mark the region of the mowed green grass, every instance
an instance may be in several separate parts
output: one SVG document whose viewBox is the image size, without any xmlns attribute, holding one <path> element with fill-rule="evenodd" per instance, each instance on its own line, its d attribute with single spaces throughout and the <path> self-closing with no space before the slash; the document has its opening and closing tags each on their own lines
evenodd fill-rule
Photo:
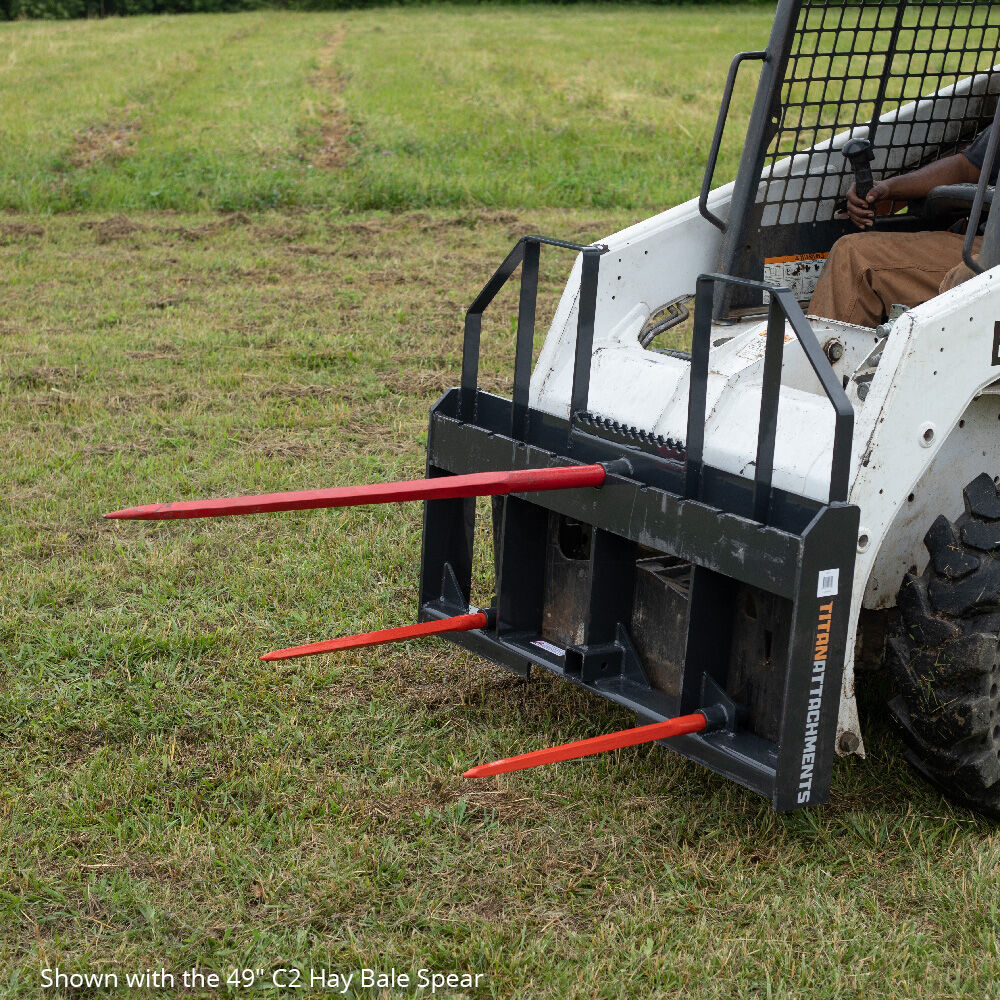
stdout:
<svg viewBox="0 0 1000 1000">
<path fill-rule="evenodd" d="M 332 205 L 357 209 L 443 206 L 657 208 L 691 197 L 699 184 L 726 69 L 733 52 L 762 44 L 768 32 L 767 8 L 428 8 L 321 14 L 250 13 L 230 15 L 140 17 L 90 22 L 0 24 L 0 209 L 24 211 L 175 209 L 254 209 Z M 729 137 L 718 175 L 727 179 L 734 173 L 742 136 L 737 126 Z M 331 141 L 323 126 L 332 122 L 339 169 L 331 172 L 312 162 Z M 732 114 L 745 116 L 752 87 L 741 87 Z"/>
<path fill-rule="evenodd" d="M 66 215 L 42 221 L 8 219 L 0 229 L 5 298 L 0 426 L 6 501 L 0 515 L 0 637 L 6 656 L 0 695 L 0 996 L 38 996 L 40 968 L 88 969 L 384 966 L 470 969 L 488 974 L 480 995 L 501 997 L 996 996 L 999 838 L 995 828 L 947 805 L 906 771 L 874 705 L 868 759 L 839 762 L 830 806 L 780 817 L 765 802 L 655 746 L 473 784 L 458 775 L 472 763 L 631 725 L 629 715 L 544 676 L 525 684 L 441 641 L 265 666 L 256 657 L 269 648 L 413 620 L 421 510 L 378 508 L 155 524 L 101 521 L 102 511 L 153 500 L 369 481 L 421 474 L 427 408 L 458 371 L 462 309 L 519 232 L 541 229 L 588 241 L 625 218 L 550 210 L 540 213 L 199 216 L 147 215 L 138 220 Z M 512 354 L 510 294 L 485 334 L 484 381 L 506 390 Z M 489 599 L 487 525 L 475 600 Z M 551 309 L 561 274 L 549 268 L 542 300 Z"/>
<path fill-rule="evenodd" d="M 4 136 L 19 122 L 22 156 L 2 145 L 4 189 L 36 192 L 0 217 L 0 438 L 3 493 L 0 527 L 0 997 L 39 997 L 41 969 L 112 971 L 300 967 L 348 971 L 364 966 L 485 972 L 479 997 L 998 997 L 1000 833 L 923 787 L 902 764 L 874 683 L 864 685 L 869 759 L 838 761 L 829 806 L 780 817 L 765 802 L 655 746 L 471 784 L 458 777 L 469 764 L 631 725 L 631 716 L 543 675 L 526 684 L 442 641 L 267 665 L 257 655 L 278 646 L 407 622 L 415 615 L 420 509 L 377 508 L 154 524 L 102 521 L 101 512 L 134 503 L 420 476 L 428 406 L 458 375 L 463 310 L 519 234 L 536 230 L 586 242 L 624 226 L 661 197 L 641 179 L 675 175 L 694 192 L 703 151 L 692 138 L 658 150 L 636 143 L 635 174 L 609 158 L 629 148 L 628 119 L 578 110 L 568 124 L 605 135 L 610 165 L 598 179 L 624 199 L 614 210 L 533 180 L 518 160 L 498 170 L 486 154 L 504 146 L 487 121 L 554 123 L 567 117 L 555 90 L 584 58 L 606 102 L 623 70 L 658 45 L 677 46 L 676 80 L 764 37 L 762 10 L 554 9 L 372 11 L 341 16 L 262 14 L 0 27 L 16 65 L 36 67 L 34 87 L 4 69 L 4 84 L 30 98 L 2 108 Z M 508 390 L 517 295 L 506 292 L 484 332 L 483 383 Z M 74 168 L 73 159 L 142 94 L 116 156 Z M 474 39 L 502 38 L 488 72 L 447 60 L 442 39 L 464 39 L 461 54 L 484 50 Z M 511 69 L 529 51 L 554 53 L 559 70 L 517 86 Z M 542 312 L 551 312 L 568 264 L 554 253 L 543 260 Z M 339 168 L 312 167 L 332 131 L 346 137 L 351 153 Z M 489 531 L 482 520 L 474 601 L 489 601 Z M 350 210 L 361 192 L 378 190 L 395 211 Z M 64 67 L 82 85 L 76 99 L 43 81 Z M 293 209 L 265 210 L 267 184 L 282 181 Z M 186 212 L 152 210 L 153 181 L 165 189 Z M 427 60 L 457 74 L 427 94 Z M 536 167 L 557 162 L 562 141 L 552 128 Z M 697 119 L 710 129 L 721 68 Z M 477 120 L 483 158 L 459 126 Z M 195 80 L 212 78 L 216 97 L 199 101 Z M 381 92 L 378 65 L 402 82 Z M 488 108 L 474 82 L 492 80 Z M 218 148 L 217 171 L 197 173 Z M 287 996 L 335 996 L 310 987 Z"/>
</svg>

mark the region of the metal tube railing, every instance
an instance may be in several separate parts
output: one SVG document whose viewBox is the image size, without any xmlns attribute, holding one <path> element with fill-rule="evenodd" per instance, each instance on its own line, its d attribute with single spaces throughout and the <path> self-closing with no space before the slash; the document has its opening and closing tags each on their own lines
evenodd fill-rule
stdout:
<svg viewBox="0 0 1000 1000">
<path fill-rule="evenodd" d="M 739 69 L 743 62 L 749 60 L 767 61 L 768 51 L 739 52 L 731 62 L 724 88 L 722 98 L 702 183 L 699 199 L 699 211 L 703 217 L 722 232 L 726 232 L 727 224 L 708 209 L 708 201 L 734 90 Z"/>
<path fill-rule="evenodd" d="M 687 429 L 687 457 L 685 491 L 689 499 L 700 499 L 704 460 L 704 448 L 712 310 L 716 281 L 755 288 L 770 294 L 753 496 L 753 517 L 766 524 L 770 502 L 783 356 L 785 321 L 789 322 L 835 413 L 834 445 L 831 466 L 829 502 L 844 502 L 848 497 L 854 416 L 853 407 L 792 292 L 787 288 L 721 274 L 703 274 L 697 279 Z"/>
<path fill-rule="evenodd" d="M 571 414 L 587 409 L 600 257 L 609 250 L 605 244 L 582 245 L 537 235 L 526 235 L 519 240 L 473 302 L 466 313 L 463 349 L 460 401 L 460 418 L 468 421 L 474 418 L 478 378 L 482 315 L 520 265 L 521 278 L 512 399 L 512 434 L 523 438 L 527 421 L 541 244 L 571 250 L 582 254 L 582 262 L 571 408 Z"/>
</svg>

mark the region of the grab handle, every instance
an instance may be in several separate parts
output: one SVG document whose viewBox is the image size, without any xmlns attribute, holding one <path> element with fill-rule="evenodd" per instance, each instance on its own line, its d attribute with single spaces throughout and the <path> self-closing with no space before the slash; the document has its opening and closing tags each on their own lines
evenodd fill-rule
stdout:
<svg viewBox="0 0 1000 1000">
<path fill-rule="evenodd" d="M 769 55 L 766 51 L 739 52 L 731 62 L 724 88 L 721 104 L 710 149 L 699 200 L 699 211 L 704 218 L 724 233 L 728 225 L 708 209 L 707 202 L 711 187 L 737 76 L 740 65 L 745 61 L 752 60 L 766 61 Z"/>
</svg>

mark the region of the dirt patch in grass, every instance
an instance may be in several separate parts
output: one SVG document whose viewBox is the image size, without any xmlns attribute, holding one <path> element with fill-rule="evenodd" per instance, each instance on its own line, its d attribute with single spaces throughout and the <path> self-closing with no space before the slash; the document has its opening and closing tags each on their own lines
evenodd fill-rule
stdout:
<svg viewBox="0 0 1000 1000">
<path fill-rule="evenodd" d="M 483 210 L 485 211 L 464 212 L 451 217 L 428 216 L 424 213 L 413 213 L 409 221 L 417 224 L 421 232 L 426 233 L 444 232 L 457 229 L 474 229 L 482 225 L 487 225 L 495 227 L 517 225 L 519 229 L 525 226 L 522 216 L 514 212 L 499 210 Z"/>
<path fill-rule="evenodd" d="M 116 441 L 107 441 L 85 445 L 78 450 L 81 457 L 125 455 L 136 457 L 142 457 L 155 453 L 155 447 L 152 441 L 145 439 L 120 442 Z"/>
<path fill-rule="evenodd" d="M 72 369 L 65 367 L 40 366 L 17 374 L 11 374 L 6 377 L 8 382 L 12 388 L 32 390 L 31 389 L 47 388 L 74 380 L 76 376 Z"/>
<path fill-rule="evenodd" d="M 269 458 L 302 459 L 313 455 L 318 451 L 318 446 L 296 440 L 278 439 L 272 437 L 267 439 L 259 439 L 248 441 L 246 447 L 249 452 Z"/>
<path fill-rule="evenodd" d="M 172 343 L 166 342 L 152 345 L 149 349 L 125 351 L 125 356 L 141 360 L 171 360 L 176 359 L 181 349 Z M 185 301 L 184 297 L 174 297 L 174 298 L 155 301 L 150 303 L 151 308 L 164 309 Z"/>
<path fill-rule="evenodd" d="M 109 731 L 102 728 L 85 729 L 77 728 L 70 728 L 53 738 L 52 744 L 60 750 L 63 762 L 67 764 L 84 760 L 101 749 L 115 742 L 115 736 Z"/>
<path fill-rule="evenodd" d="M 399 212 L 388 214 L 380 214 L 344 222 L 337 228 L 351 235 L 372 236 L 403 231 L 425 234 L 446 233 L 459 229 L 475 230 L 487 227 L 495 237 L 498 227 L 513 227 L 519 236 L 526 232 L 539 228 L 537 221 L 528 216 L 505 210 L 482 209 L 474 211 L 464 211 L 454 215 L 443 216 L 421 211 Z"/>
<path fill-rule="evenodd" d="M 33 242 L 46 233 L 45 228 L 37 223 L 30 222 L 8 221 L 0 225 L 0 246 L 4 246 L 24 242 Z"/>
<path fill-rule="evenodd" d="M 94 230 L 96 241 L 100 244 L 106 244 L 122 240 L 145 230 L 145 226 L 132 220 L 129 216 L 119 213 L 97 223 L 84 223 L 84 228 L 90 228 Z"/>
<path fill-rule="evenodd" d="M 290 221 L 288 222 L 277 222 L 266 225 L 258 225 L 254 227 L 254 237 L 269 244 L 279 244 L 284 243 L 293 244 L 302 239 L 308 230 L 305 224 Z"/>
<path fill-rule="evenodd" d="M 429 782 L 429 794 L 404 791 L 383 794 L 364 799 L 358 805 L 358 812 L 374 819 L 396 823 L 412 818 L 432 818 L 436 821 L 480 822 L 484 820 L 499 819 L 509 822 L 540 815 L 544 810 L 544 805 L 537 799 L 502 788 L 486 788 L 447 783 Z"/>
<path fill-rule="evenodd" d="M 70 162 L 74 168 L 83 169 L 107 162 L 122 160 L 133 152 L 136 139 L 141 129 L 140 122 L 134 118 L 124 118 L 120 120 L 103 122 L 89 127 L 76 134 L 70 156 Z"/>
<path fill-rule="evenodd" d="M 401 371 L 389 373 L 386 378 L 386 385 L 388 390 L 396 395 L 424 397 L 428 395 L 439 394 L 456 383 L 456 375 L 454 370 L 446 369 L 431 371 Z"/>
<path fill-rule="evenodd" d="M 171 227 L 165 230 L 169 234 L 177 236 L 184 240 L 193 241 L 198 241 L 206 239 L 222 231 L 239 226 L 249 225 L 251 221 L 250 217 L 243 212 L 238 211 L 225 214 L 216 219 L 201 225 L 190 227 Z"/>
<path fill-rule="evenodd" d="M 339 391 L 336 386 L 308 385 L 290 383 L 283 385 L 278 385 L 264 389 L 260 393 L 261 398 L 298 399 L 328 396 Z"/>
<path fill-rule="evenodd" d="M 36 564 L 55 557 L 64 559 L 75 558 L 92 548 L 98 535 L 106 533 L 107 529 L 104 524 L 82 524 L 64 521 L 48 522 L 30 519 L 26 519 L 24 527 L 33 532 L 34 536 L 28 560 Z"/>
<path fill-rule="evenodd" d="M 344 37 L 342 27 L 328 37 L 322 56 L 323 67 L 313 81 L 315 87 L 323 93 L 328 102 L 322 113 L 319 148 L 311 158 L 312 165 L 323 169 L 334 170 L 342 168 L 350 158 L 350 150 L 347 143 L 350 125 L 342 99 L 343 82 L 333 60 Z"/>
</svg>

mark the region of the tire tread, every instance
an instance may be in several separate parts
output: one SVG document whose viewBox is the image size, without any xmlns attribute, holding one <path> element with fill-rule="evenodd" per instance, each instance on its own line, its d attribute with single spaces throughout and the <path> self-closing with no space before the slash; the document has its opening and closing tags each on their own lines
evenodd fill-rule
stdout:
<svg viewBox="0 0 1000 1000">
<path fill-rule="evenodd" d="M 896 695 L 888 706 L 904 740 L 908 761 L 952 800 L 991 817 L 1000 818 L 1000 575 L 1000 553 L 992 539 L 1000 539 L 1000 495 L 992 478 L 983 473 L 964 491 L 966 512 L 954 523 L 939 515 L 923 539 L 931 559 L 922 575 L 905 574 L 898 596 L 899 629 L 888 641 L 888 659 Z"/>
</svg>

